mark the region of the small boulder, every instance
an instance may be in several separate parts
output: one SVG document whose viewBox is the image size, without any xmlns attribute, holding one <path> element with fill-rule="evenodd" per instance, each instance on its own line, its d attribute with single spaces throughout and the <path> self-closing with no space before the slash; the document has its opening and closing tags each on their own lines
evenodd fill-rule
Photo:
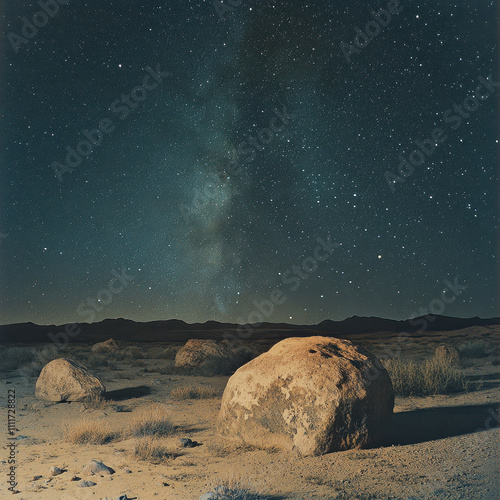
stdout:
<svg viewBox="0 0 500 500">
<path fill-rule="evenodd" d="M 320 455 L 330 452 L 369 446 L 380 441 L 384 434 L 384 429 L 393 412 L 394 396 L 392 384 L 388 374 L 378 359 L 367 351 L 356 346 L 350 341 L 320 336 L 304 338 L 288 338 L 274 345 L 269 351 L 259 356 L 237 370 L 230 378 L 225 389 L 218 418 L 218 431 L 224 438 L 260 447 L 274 447 L 287 451 L 295 451 L 302 455 Z"/>
<path fill-rule="evenodd" d="M 60 358 L 52 361 L 45 365 L 40 374 L 36 383 L 35 396 L 39 399 L 55 402 L 72 401 L 84 401 L 93 396 L 100 396 L 104 394 L 106 389 L 100 379 L 84 366 L 76 361 Z"/>
<path fill-rule="evenodd" d="M 98 343 L 92 346 L 92 352 L 96 354 L 101 353 L 105 353 L 111 351 L 115 351 L 119 349 L 118 345 L 114 339 L 111 338 L 106 341 Z"/>
<path fill-rule="evenodd" d="M 192 368 L 202 366 L 210 361 L 231 361 L 235 359 L 234 353 L 231 349 L 221 342 L 214 340 L 190 339 L 177 353 L 175 359 L 175 367 L 181 367 Z"/>
<path fill-rule="evenodd" d="M 56 476 L 62 474 L 63 472 L 64 471 L 60 468 L 56 466 L 52 466 L 50 469 L 50 472 L 52 476 Z"/>
<path fill-rule="evenodd" d="M 82 475 L 110 475 L 115 472 L 111 467 L 106 466 L 103 462 L 96 460 L 92 460 L 85 465 L 81 472 Z"/>
<path fill-rule="evenodd" d="M 92 481 L 89 481 L 85 480 L 83 481 L 79 481 L 77 484 L 77 486 L 82 488 L 87 487 L 91 487 L 96 485 L 96 483 Z"/>
<path fill-rule="evenodd" d="M 448 345 L 441 345 L 436 348 L 435 355 L 436 360 L 443 362 L 449 362 L 453 364 L 460 365 L 461 363 L 461 355 L 459 350 L 455 347 Z"/>
</svg>

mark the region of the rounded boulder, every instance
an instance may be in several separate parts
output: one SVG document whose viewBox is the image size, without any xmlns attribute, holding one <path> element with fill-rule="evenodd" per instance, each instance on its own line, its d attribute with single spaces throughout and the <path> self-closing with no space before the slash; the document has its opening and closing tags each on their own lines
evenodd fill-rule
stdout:
<svg viewBox="0 0 500 500">
<path fill-rule="evenodd" d="M 36 383 L 35 394 L 36 398 L 48 401 L 56 402 L 73 401 L 84 401 L 88 398 L 104 394 L 106 389 L 100 379 L 84 366 L 77 362 L 69 359 L 60 358 L 52 361 L 45 365 L 40 374 Z"/>
<path fill-rule="evenodd" d="M 330 452 L 370 446 L 378 442 L 384 436 L 384 429 L 392 414 L 394 403 L 394 393 L 390 377 L 378 359 L 367 351 L 356 346 L 350 341 L 318 336 L 303 338 L 288 338 L 274 345 L 269 351 L 259 356 L 237 370 L 230 378 L 224 392 L 217 424 L 219 433 L 226 439 L 263 448 L 273 447 L 286 451 L 294 451 L 303 456 L 324 454 Z"/>
<path fill-rule="evenodd" d="M 181 367 L 192 368 L 201 366 L 209 361 L 220 359 L 221 360 L 233 360 L 235 356 L 232 350 L 223 343 L 215 340 L 190 339 L 177 353 L 175 357 L 175 367 Z"/>
</svg>

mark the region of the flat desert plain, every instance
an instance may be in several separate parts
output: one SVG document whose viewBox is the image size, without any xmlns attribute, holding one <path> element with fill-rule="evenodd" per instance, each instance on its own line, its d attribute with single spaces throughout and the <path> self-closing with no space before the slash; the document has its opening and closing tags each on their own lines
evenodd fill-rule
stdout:
<svg viewBox="0 0 500 500">
<path fill-rule="evenodd" d="M 93 355 L 90 345 L 74 344 L 61 351 L 58 356 L 73 358 L 88 366 L 105 384 L 107 391 L 105 401 L 90 403 L 50 403 L 34 398 L 36 377 L 5 371 L 1 372 L 3 434 L 0 489 L 2 498 L 9 498 L 8 484 L 7 397 L 9 389 L 16 389 L 15 471 L 17 484 L 14 498 L 27 500 L 88 499 L 117 499 L 124 494 L 129 499 L 197 499 L 225 481 L 247 488 L 257 495 L 226 498 L 311 499 L 461 499 L 493 500 L 500 498 L 499 476 L 498 415 L 500 376 L 497 355 L 490 346 L 499 346 L 500 326 L 483 326 L 454 331 L 413 334 L 398 354 L 401 359 L 421 362 L 432 357 L 437 346 L 443 344 L 458 346 L 468 342 L 481 342 L 490 347 L 490 351 L 463 358 L 462 370 L 468 382 L 468 390 L 450 394 L 421 397 L 397 397 L 385 444 L 371 449 L 356 449 L 313 457 L 302 457 L 276 450 L 257 449 L 224 442 L 217 436 L 216 423 L 222 393 L 229 377 L 180 374 L 173 366 L 173 357 L 183 343 L 121 344 L 119 354 Z M 150 461 L 134 452 L 138 440 L 128 431 L 151 404 L 168 414 L 174 427 L 170 435 L 158 439 L 168 452 L 164 459 Z M 109 431 L 112 437 L 103 444 L 73 444 L 67 438 L 82 420 Z M 380 356 L 399 342 L 395 333 L 349 335 L 348 339 Z M 98 460 L 114 470 L 113 474 L 82 475 L 82 469 L 92 460 Z M 250 338 L 247 344 L 258 355 L 270 347 L 269 342 Z M 187 448 L 181 446 L 180 438 L 189 438 L 199 445 Z M 83 488 L 78 484 L 86 480 L 96 484 Z M 53 465 L 63 471 L 57 475 L 51 475 Z M 3 346 L 2 356 L 10 346 Z"/>
</svg>

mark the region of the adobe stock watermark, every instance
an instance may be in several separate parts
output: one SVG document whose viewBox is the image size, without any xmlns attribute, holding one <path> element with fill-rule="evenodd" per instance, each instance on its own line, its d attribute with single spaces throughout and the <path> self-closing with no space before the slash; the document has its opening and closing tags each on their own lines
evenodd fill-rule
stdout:
<svg viewBox="0 0 500 500">
<path fill-rule="evenodd" d="M 212 0 L 212 3 L 220 20 L 225 21 L 226 20 L 225 15 L 228 13 L 232 13 L 235 9 L 235 7 L 239 7 L 242 3 L 243 0 Z"/>
<path fill-rule="evenodd" d="M 111 270 L 112 277 L 109 281 L 107 286 L 98 291 L 95 297 L 88 297 L 78 305 L 76 312 L 78 315 L 84 317 L 83 321 L 91 323 L 95 318 L 95 313 L 103 310 L 105 306 L 110 304 L 113 300 L 113 296 L 123 292 L 128 285 L 135 279 L 135 276 L 127 274 L 128 271 L 124 266 L 121 271 Z M 47 333 L 51 343 L 46 344 L 43 348 L 37 350 L 37 358 L 30 365 L 38 367 L 43 366 L 53 359 L 54 359 L 58 352 L 67 346 L 71 338 L 75 338 L 81 333 L 81 329 L 78 323 L 64 324 L 64 330 L 56 333 Z M 19 373 L 22 377 L 24 371 L 26 379 L 26 371 L 20 368 Z"/>
<path fill-rule="evenodd" d="M 248 339 L 253 334 L 254 328 L 258 328 L 264 321 L 272 316 L 277 306 L 283 304 L 287 299 L 287 295 L 280 285 L 271 291 L 268 297 L 261 301 L 257 300 L 253 301 L 255 309 L 250 312 L 246 319 L 238 318 L 237 336 L 225 332 L 223 336 L 226 341 L 237 343 L 241 343 L 244 339 Z M 328 260 L 333 253 L 335 249 L 339 248 L 342 244 L 332 242 L 329 234 L 326 240 L 319 238 L 316 239 L 317 245 L 311 256 L 305 257 L 299 264 L 295 264 L 286 270 L 281 275 L 283 285 L 287 285 L 291 293 L 297 291 L 303 281 L 307 280 L 319 267 L 319 264 Z"/>
<path fill-rule="evenodd" d="M 268 126 L 260 129 L 255 136 L 249 135 L 246 140 L 239 144 L 237 150 L 238 155 L 236 159 L 230 161 L 227 171 L 228 177 L 239 175 L 242 170 L 242 166 L 251 162 L 256 158 L 258 152 L 264 150 L 265 147 L 274 140 L 276 136 L 284 130 L 292 121 L 296 119 L 296 115 L 288 112 L 284 105 L 281 112 L 276 107 L 271 111 L 275 114 L 270 118 Z M 213 172 L 210 176 L 214 181 L 207 181 L 202 190 L 195 188 L 192 200 L 191 205 L 182 202 L 179 206 L 179 210 L 186 223 L 190 223 L 190 215 L 197 215 L 210 203 L 217 197 L 217 185 L 220 184 L 220 180 Z"/>
<path fill-rule="evenodd" d="M 350 64 L 352 59 L 353 54 L 360 54 L 362 50 L 366 48 L 381 32 L 385 28 L 392 22 L 394 16 L 402 12 L 404 7 L 400 5 L 400 0 L 390 0 L 387 4 L 387 10 L 381 9 L 377 12 L 373 11 L 369 12 L 373 19 L 367 22 L 363 31 L 357 26 L 354 27 L 355 36 L 352 43 L 341 42 L 340 47 L 343 54 L 347 62 Z"/>
<path fill-rule="evenodd" d="M 391 191 L 396 192 L 395 184 L 403 182 L 414 173 L 416 167 L 422 166 L 426 161 L 436 150 L 438 146 L 448 140 L 449 136 L 445 132 L 443 128 L 437 127 L 432 130 L 429 137 L 425 138 L 421 141 L 415 140 L 411 141 L 417 146 L 406 158 L 401 155 L 398 156 L 399 164 L 397 168 L 399 174 L 389 171 L 384 172 L 384 177 Z M 470 118 L 474 112 L 478 110 L 482 101 L 487 100 L 495 91 L 500 86 L 500 82 L 494 81 L 491 73 L 487 78 L 480 76 L 477 79 L 480 83 L 470 94 L 465 97 L 461 104 L 456 104 L 442 113 L 442 121 L 446 124 L 450 124 L 450 128 L 454 131 L 459 129 L 462 125 L 465 119 Z"/>
<path fill-rule="evenodd" d="M 89 130 L 83 130 L 81 134 L 85 137 L 79 142 L 75 148 L 68 146 L 65 148 L 67 152 L 64 163 L 54 161 L 50 166 L 53 170 L 59 182 L 63 182 L 63 174 L 67 172 L 71 172 L 82 163 L 83 159 L 88 156 L 93 152 L 95 147 L 100 146 L 103 142 L 105 136 L 113 132 L 116 127 L 111 118 L 104 118 L 99 121 L 97 128 Z M 117 115 L 120 121 L 125 120 L 130 114 L 134 110 L 138 107 L 139 103 L 145 101 L 149 92 L 157 88 L 170 73 L 164 72 L 160 70 L 160 66 L 158 63 L 155 71 L 149 66 L 145 68 L 147 74 L 143 78 L 142 85 L 135 86 L 128 94 L 122 93 L 120 97 L 114 100 L 109 107 L 110 111 Z"/>
<path fill-rule="evenodd" d="M 21 45 L 26 44 L 38 34 L 39 29 L 45 27 L 48 23 L 50 18 L 54 17 L 58 14 L 60 5 L 68 5 L 69 0 L 40 0 L 36 3 L 41 7 L 42 11 L 36 11 L 30 22 L 27 17 L 23 16 L 20 20 L 24 23 L 21 28 L 21 35 L 11 32 L 8 33 L 7 37 L 15 53 L 18 53 Z"/>
</svg>

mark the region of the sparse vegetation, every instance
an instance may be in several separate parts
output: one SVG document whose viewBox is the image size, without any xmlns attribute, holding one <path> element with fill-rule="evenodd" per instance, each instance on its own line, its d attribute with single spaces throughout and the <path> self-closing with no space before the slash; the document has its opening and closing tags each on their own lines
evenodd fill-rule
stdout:
<svg viewBox="0 0 500 500">
<path fill-rule="evenodd" d="M 167 410 L 164 406 L 157 404 L 152 404 L 151 406 L 145 409 L 135 417 L 131 425 L 130 434 L 137 437 L 148 436 L 170 436 L 175 432 L 176 428 L 172 422 L 169 414 Z"/>
<path fill-rule="evenodd" d="M 407 361 L 396 359 L 385 360 L 384 365 L 388 372 L 396 394 L 402 396 L 424 396 L 438 394 L 447 394 L 470 390 L 469 384 L 465 375 L 450 362 L 439 361 L 433 358 L 433 359 L 421 362 L 411 360 Z"/>
<path fill-rule="evenodd" d="M 253 492 L 250 488 L 237 481 L 224 481 L 216 483 L 211 490 L 212 496 L 212 500 L 266 500 L 269 498 L 260 493 Z"/>
<path fill-rule="evenodd" d="M 105 368 L 113 369 L 113 370 L 118 368 L 117 363 L 107 354 L 101 354 L 95 353 L 90 355 L 86 361 L 82 361 L 83 365 L 92 370 L 95 370 Z"/>
<path fill-rule="evenodd" d="M 487 342 L 483 340 L 475 340 L 464 343 L 460 347 L 460 351 L 462 356 L 468 358 L 482 358 L 487 357 L 495 352 L 491 345 Z"/>
<path fill-rule="evenodd" d="M 119 433 L 112 432 L 109 426 L 106 422 L 101 421 L 84 419 L 74 424 L 67 425 L 64 431 L 65 439 L 72 444 L 91 444 L 100 445 L 105 444 L 119 437 Z"/>
<path fill-rule="evenodd" d="M 169 453 L 165 445 L 157 438 L 153 436 L 144 436 L 136 440 L 133 453 L 134 457 L 139 460 L 150 462 L 156 464 L 164 462 L 173 457 L 173 454 Z"/>
<path fill-rule="evenodd" d="M 107 407 L 111 402 L 106 401 L 105 396 L 97 392 L 93 392 L 83 401 L 83 405 L 86 410 L 92 410 L 103 409 Z"/>
<path fill-rule="evenodd" d="M 171 393 L 171 397 L 175 400 L 196 399 L 204 399 L 217 398 L 221 396 L 221 391 L 212 386 L 194 385 L 190 386 L 185 386 L 173 389 Z"/>
</svg>

